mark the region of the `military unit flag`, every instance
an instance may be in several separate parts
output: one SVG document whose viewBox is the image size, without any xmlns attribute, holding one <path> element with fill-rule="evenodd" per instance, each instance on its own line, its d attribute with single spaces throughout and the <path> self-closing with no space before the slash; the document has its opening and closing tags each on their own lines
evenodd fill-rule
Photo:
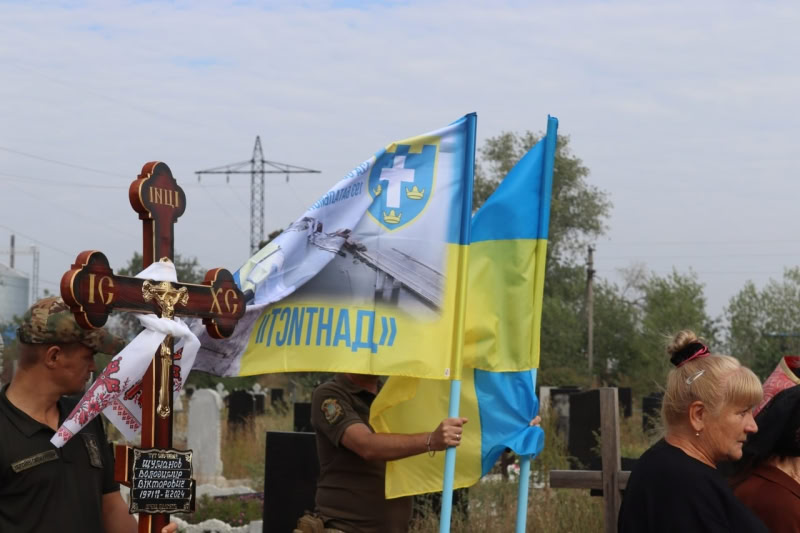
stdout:
<svg viewBox="0 0 800 533">
<path fill-rule="evenodd" d="M 202 345 L 194 368 L 227 377 L 279 372 L 318 371 L 414 376 L 445 380 L 451 377 L 451 356 L 463 340 L 454 335 L 463 293 L 466 245 L 471 211 L 472 166 L 474 159 L 475 114 L 468 115 L 438 131 L 392 143 L 352 170 L 277 237 L 248 260 L 233 276 L 251 301 L 232 338 L 217 342 L 197 329 Z"/>
</svg>

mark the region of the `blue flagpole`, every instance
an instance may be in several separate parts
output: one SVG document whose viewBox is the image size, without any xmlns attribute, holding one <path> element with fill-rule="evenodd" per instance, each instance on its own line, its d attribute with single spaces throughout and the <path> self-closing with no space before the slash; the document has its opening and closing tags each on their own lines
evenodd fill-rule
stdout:
<svg viewBox="0 0 800 533">
<path fill-rule="evenodd" d="M 515 533 L 525 533 L 526 528 L 528 501 L 530 470 L 532 459 L 531 455 L 523 455 L 519 456 L 520 464 L 520 468 L 518 494 L 518 500 Z M 534 392 L 537 374 L 537 369 L 531 369 L 531 378 L 533 386 Z"/>
<path fill-rule="evenodd" d="M 548 116 L 545 144 L 543 182 L 542 198 L 551 199 L 554 163 L 557 140 L 558 118 Z M 530 455 L 520 456 L 520 469 L 517 510 L 516 533 L 525 533 L 527 517 L 529 482 L 531 459 Z M 549 226 L 549 204 L 546 209 L 540 208 L 539 213 L 543 220 L 539 221 L 543 228 Z M 534 368 L 532 372 L 533 389 L 535 392 L 535 385 L 537 372 Z"/>
<path fill-rule="evenodd" d="M 454 475 L 456 456 L 456 447 L 448 447 L 445 453 L 445 465 L 440 522 L 440 533 L 447 533 L 450 531 L 452 511 L 452 499 L 454 483 Z M 449 412 L 448 417 L 453 418 L 459 416 L 461 380 L 451 380 Z"/>
<path fill-rule="evenodd" d="M 530 471 L 531 463 L 532 459 L 530 455 L 519 456 L 520 466 L 517 513 L 516 522 L 516 533 L 525 533 L 526 527 L 528 498 Z"/>
<path fill-rule="evenodd" d="M 458 284 L 454 338 L 451 374 L 452 376 L 449 401 L 448 418 L 455 418 L 459 416 L 462 364 L 462 352 L 464 341 L 464 328 L 466 312 L 466 286 L 468 267 L 468 254 L 471 230 L 473 185 L 474 171 L 477 115 L 471 112 L 466 116 L 467 122 L 464 168 L 464 193 L 462 199 L 462 210 L 460 224 L 461 245 L 463 249 L 459 255 L 458 272 Z M 441 503 L 440 533 L 449 533 L 451 524 L 452 502 L 456 456 L 456 447 L 448 447 L 445 453 L 445 465 Z"/>
</svg>

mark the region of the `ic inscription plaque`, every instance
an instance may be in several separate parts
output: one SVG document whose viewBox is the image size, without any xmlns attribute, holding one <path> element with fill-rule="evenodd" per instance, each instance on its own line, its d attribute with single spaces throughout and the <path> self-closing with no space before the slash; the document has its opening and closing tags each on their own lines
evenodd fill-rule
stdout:
<svg viewBox="0 0 800 533">
<path fill-rule="evenodd" d="M 133 449 L 131 484 L 131 499 L 130 508 L 131 512 L 146 513 L 182 513 L 195 511 L 195 482 L 192 478 L 192 451 L 181 451 L 170 449 Z"/>
</svg>

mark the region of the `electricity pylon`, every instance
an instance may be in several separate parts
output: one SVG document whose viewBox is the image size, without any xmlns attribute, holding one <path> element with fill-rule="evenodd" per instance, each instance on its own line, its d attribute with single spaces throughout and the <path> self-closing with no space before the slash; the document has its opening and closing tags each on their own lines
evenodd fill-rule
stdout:
<svg viewBox="0 0 800 533">
<path fill-rule="evenodd" d="M 224 174 L 228 177 L 232 174 L 251 174 L 250 250 L 251 255 L 258 251 L 259 245 L 264 239 L 264 197 L 265 183 L 264 178 L 265 174 L 285 174 L 287 182 L 291 173 L 320 173 L 320 171 L 283 163 L 264 160 L 260 136 L 256 136 L 252 159 L 249 160 L 195 172 L 199 181 L 202 174 Z M 245 169 L 249 164 L 249 170 Z"/>
</svg>

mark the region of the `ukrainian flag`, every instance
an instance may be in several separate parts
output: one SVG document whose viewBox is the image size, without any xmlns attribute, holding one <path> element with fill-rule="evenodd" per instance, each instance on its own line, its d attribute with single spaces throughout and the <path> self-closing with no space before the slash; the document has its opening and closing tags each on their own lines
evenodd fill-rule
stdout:
<svg viewBox="0 0 800 533">
<path fill-rule="evenodd" d="M 547 136 L 534 146 L 510 172 L 472 220 L 466 326 L 461 395 L 461 415 L 469 419 L 459 448 L 454 483 L 455 488 L 472 485 L 492 467 L 506 446 L 520 455 L 537 455 L 543 447 L 543 430 L 528 425 L 539 411 L 534 389 L 539 357 L 540 327 L 553 166 L 556 141 L 557 119 L 550 117 L 548 123 Z M 448 384 L 429 380 L 392 377 L 373 403 L 370 422 L 377 432 L 410 433 L 432 431 L 448 413 Z M 386 496 L 390 498 L 442 490 L 444 454 L 431 458 L 424 455 L 387 463 Z"/>
</svg>

